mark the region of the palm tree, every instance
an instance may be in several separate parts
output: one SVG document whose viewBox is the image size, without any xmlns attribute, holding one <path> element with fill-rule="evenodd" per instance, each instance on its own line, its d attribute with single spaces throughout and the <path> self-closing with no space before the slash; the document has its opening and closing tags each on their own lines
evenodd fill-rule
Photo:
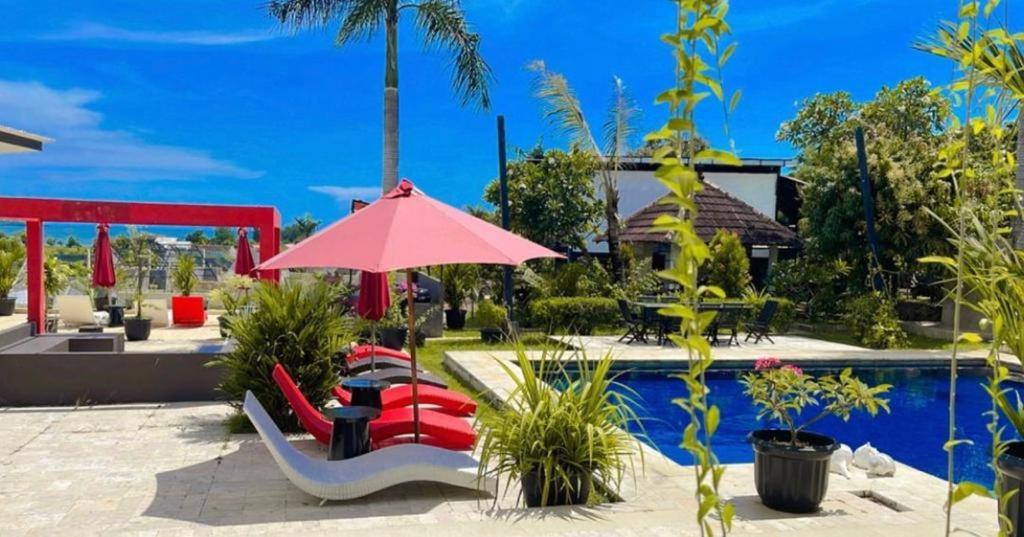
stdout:
<svg viewBox="0 0 1024 537">
<path fill-rule="evenodd" d="M 426 46 L 437 46 L 448 50 L 453 55 L 452 84 L 463 105 L 475 102 L 484 109 L 489 107 L 488 82 L 491 77 L 490 69 L 480 54 L 480 36 L 470 30 L 458 0 L 430 0 L 402 2 L 398 0 L 271 0 L 268 6 L 270 13 L 281 22 L 297 30 L 304 28 L 322 28 L 340 21 L 335 44 L 342 46 L 354 40 L 369 39 L 383 26 L 385 30 L 386 53 L 385 66 L 383 163 L 382 170 L 382 191 L 386 193 L 398 184 L 398 26 L 400 14 L 408 10 L 415 12 L 415 20 Z"/>
<path fill-rule="evenodd" d="M 587 121 L 577 97 L 564 76 L 547 70 L 543 61 L 535 61 L 528 67 L 538 73 L 536 96 L 546 103 L 545 116 L 565 131 L 577 147 L 594 155 L 600 160 L 599 174 L 605 203 L 606 235 L 613 278 L 615 282 L 622 282 L 624 274 L 620 245 L 620 226 L 618 210 L 619 193 L 618 182 L 623 157 L 628 156 L 632 150 L 631 143 L 635 133 L 634 124 L 639 111 L 620 78 L 613 77 L 612 96 L 603 128 L 603 144 L 599 144 Z"/>
<path fill-rule="evenodd" d="M 1024 192 L 1024 116 L 1021 105 L 1024 100 L 1024 54 L 1020 38 L 1001 29 L 990 30 L 977 37 L 977 48 L 973 36 L 962 34 L 955 23 L 945 22 L 940 24 L 936 37 L 914 43 L 914 48 L 957 62 L 961 67 L 972 67 L 985 83 L 1005 91 L 1016 104 L 1017 111 L 1016 124 L 1016 143 L 1015 154 L 1016 160 L 1015 187 L 1018 193 Z M 1024 212 L 1012 221 L 1011 241 L 1015 248 L 1024 248 Z"/>
</svg>

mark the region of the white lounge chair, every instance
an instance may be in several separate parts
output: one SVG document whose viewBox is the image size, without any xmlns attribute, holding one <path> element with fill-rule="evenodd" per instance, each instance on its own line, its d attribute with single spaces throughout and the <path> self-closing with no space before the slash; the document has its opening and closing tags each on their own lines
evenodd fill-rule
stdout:
<svg viewBox="0 0 1024 537">
<path fill-rule="evenodd" d="M 60 295 L 55 298 L 54 303 L 54 308 L 58 313 L 60 322 L 67 326 L 76 326 L 98 324 L 100 325 L 106 315 L 105 311 L 101 317 L 93 309 L 92 299 L 84 295 Z"/>
<path fill-rule="evenodd" d="M 278 465 L 289 480 L 297 487 L 307 493 L 325 500 L 345 500 L 362 497 L 399 484 L 414 482 L 432 482 L 488 492 L 497 490 L 493 479 L 479 479 L 478 474 L 479 462 L 468 454 L 420 444 L 404 444 L 383 448 L 355 458 L 339 461 L 331 461 L 312 458 L 291 445 L 252 393 L 247 391 L 243 408 Z"/>
<path fill-rule="evenodd" d="M 166 327 L 170 325 L 168 302 L 166 298 L 151 298 L 149 299 L 144 299 L 142 303 L 142 308 L 143 316 L 151 319 L 151 327 Z"/>
</svg>

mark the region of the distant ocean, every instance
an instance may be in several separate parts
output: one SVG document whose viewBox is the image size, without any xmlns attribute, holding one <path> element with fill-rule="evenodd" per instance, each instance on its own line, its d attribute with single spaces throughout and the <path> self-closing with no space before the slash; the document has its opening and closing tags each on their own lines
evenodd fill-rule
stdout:
<svg viewBox="0 0 1024 537">
<path fill-rule="evenodd" d="M 96 224 L 82 224 L 48 223 L 43 225 L 45 238 L 54 238 L 62 240 L 66 240 L 69 236 L 73 236 L 82 243 L 89 244 L 94 240 L 96 235 Z M 213 228 L 202 228 L 178 226 L 138 226 L 139 230 L 149 234 L 179 238 L 183 238 L 187 234 L 198 229 L 202 229 L 208 237 L 213 234 Z M 0 221 L 0 232 L 7 235 L 24 233 L 24 223 L 17 222 Z M 114 236 L 127 234 L 128 230 L 127 226 L 119 225 L 112 225 L 110 231 Z"/>
</svg>

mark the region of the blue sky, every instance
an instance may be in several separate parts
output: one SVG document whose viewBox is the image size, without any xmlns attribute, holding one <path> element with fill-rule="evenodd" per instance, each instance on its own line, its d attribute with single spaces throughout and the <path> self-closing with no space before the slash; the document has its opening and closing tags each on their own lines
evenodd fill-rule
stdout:
<svg viewBox="0 0 1024 537">
<path fill-rule="evenodd" d="M 186 0 L 157 4 L 132 0 L 43 0 L 16 2 L 6 1 L 0 27 L 0 123 L 55 138 L 43 153 L 0 158 L 0 194 L 12 195 L 276 205 L 287 220 L 307 212 L 327 221 L 344 215 L 349 197 L 372 197 L 379 186 L 383 47 L 379 40 L 336 49 L 331 31 L 294 33 L 282 29 L 265 13 L 262 0 L 230 1 Z M 460 108 L 450 92 L 446 57 L 440 52 L 424 52 L 409 25 L 400 30 L 401 172 L 433 196 L 459 206 L 478 202 L 483 185 L 496 175 L 495 114 L 505 114 L 511 146 L 565 145 L 564 136 L 544 122 L 524 65 L 539 58 L 571 80 L 593 124 L 602 122 L 613 74 L 623 79 L 641 107 L 644 131 L 661 123 L 665 113 L 650 102 L 671 81 L 671 56 L 657 38 L 673 21 L 672 4 L 665 0 L 463 0 L 464 9 L 483 40 L 483 51 L 495 74 L 490 112 Z M 796 102 L 816 93 L 844 89 L 866 100 L 882 85 L 920 74 L 939 84 L 950 82 L 950 65 L 910 49 L 911 42 L 954 13 L 954 0 L 734 0 L 730 17 L 739 46 L 726 73 L 726 87 L 741 88 L 745 96 L 731 123 L 738 150 L 746 157 L 789 157 L 793 151 L 773 139 L 780 122 L 793 116 Z M 708 105 L 703 116 L 705 135 L 722 142 L 720 110 Z"/>
</svg>

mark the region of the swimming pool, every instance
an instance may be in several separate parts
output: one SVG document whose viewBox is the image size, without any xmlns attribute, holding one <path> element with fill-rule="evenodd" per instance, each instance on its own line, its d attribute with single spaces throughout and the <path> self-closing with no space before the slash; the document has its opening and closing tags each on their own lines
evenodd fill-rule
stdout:
<svg viewBox="0 0 1024 537">
<path fill-rule="evenodd" d="M 888 396 L 892 412 L 872 418 L 862 413 L 856 414 L 847 422 L 830 417 L 814 425 L 811 430 L 829 435 L 855 449 L 867 441 L 898 461 L 941 478 L 946 476 L 946 452 L 941 448 L 947 439 L 948 369 L 882 367 L 854 370 L 856 375 L 869 384 L 887 383 L 894 385 Z M 691 464 L 691 456 L 678 447 L 687 419 L 683 411 L 670 401 L 685 394 L 683 381 L 669 377 L 670 371 L 630 371 L 621 375 L 619 382 L 637 392 L 641 398 L 636 408 L 651 443 L 671 459 L 682 464 Z M 991 401 L 981 385 L 986 381 L 984 369 L 962 370 L 958 380 L 957 437 L 971 439 L 975 445 L 957 447 L 956 478 L 992 484 L 993 474 L 989 466 L 991 438 L 983 414 L 991 409 Z M 756 409 L 737 380 L 745 371 L 714 371 L 708 374 L 712 402 L 720 407 L 723 419 L 714 441 L 714 451 L 723 463 L 749 463 L 753 461 L 753 452 L 745 437 L 751 430 L 764 427 L 756 420 Z"/>
</svg>

